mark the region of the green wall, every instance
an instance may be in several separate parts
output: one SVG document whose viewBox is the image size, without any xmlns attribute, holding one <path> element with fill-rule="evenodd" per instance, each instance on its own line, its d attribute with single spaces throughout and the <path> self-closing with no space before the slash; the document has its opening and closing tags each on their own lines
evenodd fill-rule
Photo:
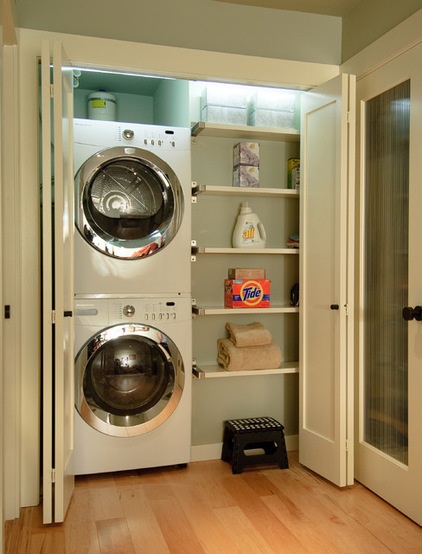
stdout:
<svg viewBox="0 0 422 554">
<path fill-rule="evenodd" d="M 343 18 L 342 37 L 342 62 L 347 60 L 417 11 L 422 8 L 422 0 L 407 0 L 403 1 L 393 0 L 364 0 L 354 9 Z"/>
<path fill-rule="evenodd" d="M 341 60 L 341 18 L 250 6 L 246 6 L 208 0 L 89 0 L 16 0 L 17 12 L 17 27 L 145 43 L 221 52 L 331 64 L 338 65 Z"/>
</svg>

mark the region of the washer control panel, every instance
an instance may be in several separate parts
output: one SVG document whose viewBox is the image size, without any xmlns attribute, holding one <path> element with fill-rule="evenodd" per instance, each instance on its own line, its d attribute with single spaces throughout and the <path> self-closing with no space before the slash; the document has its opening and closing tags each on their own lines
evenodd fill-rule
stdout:
<svg viewBox="0 0 422 554">
<path fill-rule="evenodd" d="M 75 299 L 74 309 L 75 325 L 80 326 L 95 326 L 101 328 L 111 325 L 123 323 L 144 323 L 159 327 L 159 323 L 173 323 L 190 322 L 192 318 L 192 308 L 191 299 L 186 297 L 149 298 L 143 297 L 138 298 L 129 297 L 125 298 L 85 298 Z"/>
<path fill-rule="evenodd" d="M 112 320 L 121 321 L 129 320 L 147 322 L 151 323 L 165 321 L 173 321 L 177 320 L 177 315 L 176 302 L 171 300 L 167 301 L 156 300 L 147 301 L 143 300 L 136 303 L 127 303 L 123 300 L 110 302 L 110 316 Z"/>
</svg>

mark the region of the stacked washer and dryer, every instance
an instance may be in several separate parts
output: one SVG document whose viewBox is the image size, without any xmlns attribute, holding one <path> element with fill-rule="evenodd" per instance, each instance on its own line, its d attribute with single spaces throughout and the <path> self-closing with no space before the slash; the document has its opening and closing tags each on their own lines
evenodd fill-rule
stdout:
<svg viewBox="0 0 422 554">
<path fill-rule="evenodd" d="M 76 475 L 183 464 L 190 461 L 191 439 L 192 335 L 191 326 L 190 246 L 191 223 L 190 210 L 190 130 L 185 128 L 76 119 L 74 125 L 75 200 L 74 274 L 75 302 L 75 430 L 74 467 Z"/>
</svg>

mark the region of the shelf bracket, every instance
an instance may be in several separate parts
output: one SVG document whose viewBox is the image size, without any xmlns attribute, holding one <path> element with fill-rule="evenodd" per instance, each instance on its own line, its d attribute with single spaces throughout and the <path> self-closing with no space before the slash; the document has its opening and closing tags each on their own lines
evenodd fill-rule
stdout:
<svg viewBox="0 0 422 554">
<path fill-rule="evenodd" d="M 191 262 L 196 262 L 197 260 L 196 254 L 198 253 L 197 243 L 195 239 L 192 239 L 191 242 Z"/>
<path fill-rule="evenodd" d="M 192 195 L 196 195 L 198 193 L 199 189 L 198 183 L 195 181 L 191 181 L 191 189 Z"/>
</svg>

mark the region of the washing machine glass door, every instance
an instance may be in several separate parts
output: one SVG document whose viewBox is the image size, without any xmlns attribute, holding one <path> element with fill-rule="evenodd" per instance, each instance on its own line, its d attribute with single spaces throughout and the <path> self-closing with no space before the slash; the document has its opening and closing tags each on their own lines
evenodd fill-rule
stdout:
<svg viewBox="0 0 422 554">
<path fill-rule="evenodd" d="M 184 205 L 182 187 L 175 173 L 169 165 L 153 153 L 138 148 L 118 147 L 104 150 L 89 158 L 78 171 L 75 178 L 76 204 L 75 222 L 80 233 L 90 245 L 106 255 L 123 259 L 138 259 L 155 253 L 169 244 L 176 234 L 182 221 Z"/>
<path fill-rule="evenodd" d="M 117 325 L 104 330 L 88 341 L 78 354 L 75 361 L 75 399 L 76 407 L 83 419 L 94 428 L 109 435 L 126 436 L 141 434 L 153 429 L 162 423 L 172 414 L 181 398 L 184 384 L 184 368 L 181 354 L 174 343 L 159 330 L 145 325 Z"/>
</svg>

